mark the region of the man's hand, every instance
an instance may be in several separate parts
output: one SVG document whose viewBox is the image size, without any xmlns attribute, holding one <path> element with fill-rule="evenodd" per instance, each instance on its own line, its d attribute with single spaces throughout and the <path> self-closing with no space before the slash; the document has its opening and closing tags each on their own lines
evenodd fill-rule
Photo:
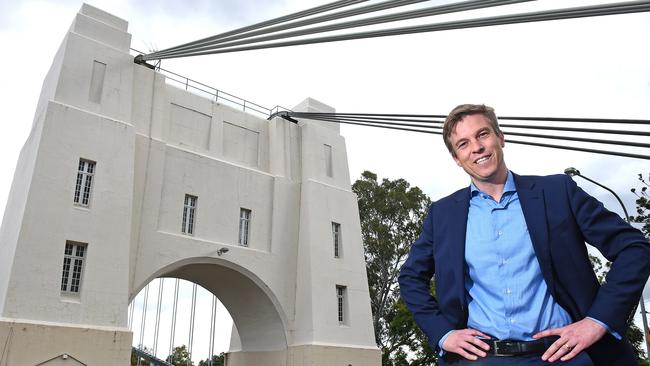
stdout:
<svg viewBox="0 0 650 366">
<path fill-rule="evenodd" d="M 451 332 L 442 345 L 444 351 L 456 353 L 469 360 L 476 360 L 480 357 L 484 357 L 488 354 L 482 350 L 489 351 L 489 345 L 475 337 L 479 337 L 490 338 L 490 337 L 477 330 L 471 329 L 464 329 L 460 330 L 455 330 Z"/>
<path fill-rule="evenodd" d="M 585 349 L 589 347 L 605 335 L 606 331 L 604 327 L 588 318 L 584 319 L 561 328 L 548 329 L 533 335 L 534 339 L 555 335 L 560 336 L 558 340 L 554 342 L 542 356 L 542 360 L 552 362 L 557 360 L 566 361 L 571 359 Z"/>
</svg>

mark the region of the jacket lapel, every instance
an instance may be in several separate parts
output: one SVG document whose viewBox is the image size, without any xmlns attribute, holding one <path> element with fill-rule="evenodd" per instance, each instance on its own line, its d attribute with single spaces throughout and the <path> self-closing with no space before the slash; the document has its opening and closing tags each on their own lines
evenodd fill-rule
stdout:
<svg viewBox="0 0 650 366">
<path fill-rule="evenodd" d="M 553 272 L 549 245 L 548 240 L 548 231 L 544 193 L 543 189 L 535 184 L 534 178 L 528 177 L 523 177 L 513 174 L 524 217 L 534 249 L 536 255 L 544 278 L 551 293 L 555 293 Z"/>
</svg>

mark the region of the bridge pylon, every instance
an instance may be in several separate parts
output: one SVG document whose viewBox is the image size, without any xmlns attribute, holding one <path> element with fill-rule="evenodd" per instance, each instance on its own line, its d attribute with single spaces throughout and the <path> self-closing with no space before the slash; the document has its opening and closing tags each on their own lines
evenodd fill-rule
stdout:
<svg viewBox="0 0 650 366">
<path fill-rule="evenodd" d="M 133 337 L 127 326 L 128 304 L 149 281 L 161 277 L 181 278 L 199 284 L 219 298 L 234 320 L 230 350 L 225 357 L 228 366 L 274 365 L 281 366 L 320 365 L 379 366 L 381 354 L 375 345 L 356 197 L 351 190 L 345 143 L 337 125 L 306 120 L 295 123 L 277 117 L 270 121 L 231 106 L 205 90 L 180 88 L 158 71 L 135 63 L 129 52 L 131 38 L 126 21 L 84 3 L 64 39 L 43 84 L 31 132 L 21 152 L 0 231 L 0 342 L 6 346 L 1 359 L 9 365 L 59 364 L 69 359 L 90 365 L 128 365 Z M 309 98 L 295 110 L 333 112 L 333 108 Z"/>
</svg>

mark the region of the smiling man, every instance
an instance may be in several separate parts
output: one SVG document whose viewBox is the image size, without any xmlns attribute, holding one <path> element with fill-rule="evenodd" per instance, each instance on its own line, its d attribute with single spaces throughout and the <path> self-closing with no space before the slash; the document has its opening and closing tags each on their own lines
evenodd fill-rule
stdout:
<svg viewBox="0 0 650 366">
<path fill-rule="evenodd" d="M 544 176 L 520 176 L 508 170 L 504 158 L 505 140 L 493 109 L 484 105 L 465 104 L 453 109 L 443 124 L 443 139 L 454 160 L 470 177 L 471 185 L 432 204 L 420 237 L 412 246 L 399 278 L 402 296 L 432 346 L 440 352 L 439 365 L 545 365 L 554 364 L 572 366 L 638 365 L 633 349 L 625 337 L 628 317 L 633 311 L 650 272 L 650 246 L 643 235 L 582 190 L 566 175 Z M 594 246 L 613 263 L 605 284 L 599 284 L 591 267 L 585 242 Z M 429 287 L 435 273 L 436 297 L 430 294 Z"/>
</svg>

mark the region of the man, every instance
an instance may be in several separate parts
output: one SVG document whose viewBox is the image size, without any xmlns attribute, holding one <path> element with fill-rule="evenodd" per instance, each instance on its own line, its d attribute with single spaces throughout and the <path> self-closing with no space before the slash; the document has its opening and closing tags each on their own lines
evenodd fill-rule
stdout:
<svg viewBox="0 0 650 366">
<path fill-rule="evenodd" d="M 493 109 L 483 105 L 460 105 L 451 111 L 444 124 L 443 139 L 454 160 L 470 177 L 472 185 L 432 204 L 419 239 L 413 244 L 408 258 L 402 268 L 399 280 L 402 296 L 433 348 L 441 353 L 440 365 L 544 365 L 557 363 L 563 365 L 637 365 L 631 344 L 625 339 L 628 317 L 635 307 L 650 272 L 650 246 L 643 235 L 582 190 L 566 175 L 546 176 L 519 176 L 509 171 L 505 164 L 503 150 L 505 142 Z M 585 242 L 595 246 L 612 264 L 605 285 L 599 285 L 589 260 Z M 430 282 L 435 272 L 436 297 L 430 296 Z"/>
</svg>

